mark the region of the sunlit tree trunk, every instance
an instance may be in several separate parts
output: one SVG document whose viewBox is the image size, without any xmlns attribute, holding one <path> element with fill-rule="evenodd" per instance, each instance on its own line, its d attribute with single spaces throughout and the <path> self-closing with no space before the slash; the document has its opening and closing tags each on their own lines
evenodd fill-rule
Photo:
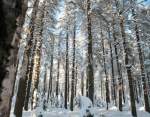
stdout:
<svg viewBox="0 0 150 117">
<path fill-rule="evenodd" d="M 42 39 L 43 25 L 44 9 L 44 1 L 43 4 L 42 2 L 38 8 L 38 10 L 36 16 L 34 28 L 33 39 L 34 37 L 37 41 L 36 40 L 36 45 L 34 53 L 34 62 L 33 71 L 32 78 L 33 76 L 32 89 L 32 109 L 36 107 L 37 99 L 36 95 L 37 95 L 38 86 L 39 82 L 40 66 L 41 51 Z"/>
<path fill-rule="evenodd" d="M 29 101 L 30 93 L 32 78 L 33 64 L 34 58 L 34 54 L 33 52 L 35 48 L 35 39 L 33 39 L 34 23 L 35 23 L 36 13 L 38 8 L 39 0 L 36 0 L 34 4 L 32 13 L 31 18 L 31 20 L 29 28 L 30 30 L 29 29 L 30 33 L 29 31 L 30 35 L 29 33 L 28 36 L 29 39 L 27 47 L 25 51 L 27 51 L 28 57 L 29 62 L 28 63 L 27 69 L 26 76 L 25 76 L 27 80 L 26 85 L 26 92 L 24 106 L 24 108 L 27 112 L 28 108 L 28 105 Z"/>
<path fill-rule="evenodd" d="M 28 41 L 27 46 L 25 48 L 24 54 L 23 65 L 21 66 L 27 66 L 25 67 L 26 68 L 22 67 L 23 73 L 21 76 L 23 77 L 20 78 L 19 85 L 17 95 L 16 102 L 15 106 L 14 113 L 17 117 L 21 117 L 22 115 L 22 111 L 24 104 L 26 92 L 27 85 L 26 85 L 28 78 L 28 74 L 29 76 L 28 72 L 30 69 L 29 65 L 30 66 L 31 66 L 30 63 L 30 59 L 31 49 L 33 45 L 32 46 L 33 42 L 32 44 L 33 39 L 32 34 L 33 30 L 30 28 L 32 27 L 28 28 L 31 29 L 28 35 L 29 40 Z M 34 24 L 32 20 L 34 20 L 35 16 L 36 13 L 34 12 L 38 9 L 35 7 L 33 10 L 31 17 L 32 17 L 31 19 L 31 23 L 29 24 Z M 35 5 L 33 6 L 38 6 L 38 2 L 36 1 L 34 4 Z M 26 106 L 26 103 L 25 104 Z"/>
</svg>

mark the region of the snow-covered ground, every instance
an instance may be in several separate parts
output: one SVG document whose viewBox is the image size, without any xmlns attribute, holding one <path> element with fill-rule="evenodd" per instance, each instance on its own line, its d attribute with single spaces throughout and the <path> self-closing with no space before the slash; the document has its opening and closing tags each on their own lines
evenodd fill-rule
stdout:
<svg viewBox="0 0 150 117">
<path fill-rule="evenodd" d="M 40 112 L 43 116 L 41 117 L 83 117 L 84 114 L 85 116 L 85 111 L 86 109 L 90 110 L 90 113 L 96 117 L 132 117 L 130 108 L 129 103 L 124 104 L 123 106 L 123 110 L 121 113 L 118 109 L 118 107 L 114 106 L 112 105 L 114 104 L 109 104 L 109 110 L 106 110 L 105 104 L 106 103 L 102 101 L 98 102 L 95 102 L 95 106 L 97 104 L 100 106 L 98 107 L 93 107 L 90 99 L 84 96 L 79 96 L 74 99 L 74 111 L 67 110 L 63 108 L 57 108 L 53 106 L 48 106 L 46 111 L 43 111 L 43 110 L 42 106 L 38 105 L 40 106 L 35 109 L 36 110 L 23 111 L 23 117 L 40 117 Z M 137 113 L 138 117 L 150 117 L 150 113 L 146 112 L 145 111 L 143 106 L 140 106 L 143 104 L 138 104 L 136 105 L 137 109 Z M 11 114 L 10 117 L 16 117 L 13 114 L 14 109 L 15 99 L 12 102 Z M 62 100 L 63 99 L 59 100 L 61 102 Z"/>
<path fill-rule="evenodd" d="M 104 108 L 93 108 L 94 116 L 95 117 L 132 117 L 131 112 L 128 110 L 129 111 L 125 110 L 122 112 L 118 111 L 116 107 L 111 107 L 108 111 Z M 72 112 L 64 109 L 58 108 L 54 108 L 52 109 L 48 112 L 49 111 L 42 112 L 43 116 L 44 117 L 80 117 L 80 111 L 78 110 Z M 25 112 L 23 112 L 23 117 L 38 117 L 38 116 L 40 112 L 40 111 L 38 108 L 37 110 Z M 138 117 L 150 117 L 150 114 L 144 111 L 144 107 L 139 107 L 137 110 Z M 10 117 L 14 117 L 12 113 Z"/>
</svg>

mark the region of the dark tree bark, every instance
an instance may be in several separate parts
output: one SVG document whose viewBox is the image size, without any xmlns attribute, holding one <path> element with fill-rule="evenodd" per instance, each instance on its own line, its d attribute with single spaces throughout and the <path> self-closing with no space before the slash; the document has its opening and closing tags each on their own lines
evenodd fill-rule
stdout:
<svg viewBox="0 0 150 117">
<path fill-rule="evenodd" d="M 93 102 L 94 94 L 94 81 L 93 66 L 93 59 L 92 44 L 92 35 L 91 26 L 92 28 L 91 20 L 91 16 L 90 12 L 91 8 L 91 1 L 89 0 L 87 0 L 87 23 L 88 37 L 88 53 L 87 57 L 88 61 L 88 68 L 87 66 L 88 72 L 87 70 L 88 73 L 87 78 L 88 76 L 87 80 L 88 78 L 88 84 L 89 82 L 88 87 L 88 92 L 89 94 L 88 95 L 92 102 Z"/>
<path fill-rule="evenodd" d="M 109 42 L 110 50 L 111 66 L 112 80 L 112 98 L 114 101 L 115 102 L 115 106 L 117 106 L 117 102 L 116 91 L 116 83 L 114 71 L 114 64 L 113 60 L 114 62 L 113 55 L 113 50 L 111 42 Z M 110 30 L 108 30 L 109 39 L 110 38 L 111 38 L 110 34 Z"/>
<path fill-rule="evenodd" d="M 113 19 L 112 23 L 113 33 L 113 37 L 115 44 L 114 43 L 115 54 L 117 66 L 118 77 L 119 87 L 118 85 L 119 97 L 119 110 L 122 111 L 122 79 L 121 75 L 122 77 L 121 73 L 122 74 L 120 69 L 122 69 L 120 67 L 119 58 L 117 46 L 117 39 L 115 29 L 115 16 L 113 16 L 113 18 L 111 19 Z"/>
<path fill-rule="evenodd" d="M 142 50 L 141 43 L 139 42 L 141 42 L 139 30 L 137 22 L 137 17 L 134 7 L 132 7 L 131 11 L 132 9 L 132 14 L 134 19 L 135 27 L 135 33 L 137 44 L 139 56 L 140 64 L 141 74 L 143 86 L 144 95 L 145 109 L 146 111 L 150 113 L 150 105 L 148 91 L 149 87 L 148 89 L 147 79 L 148 80 L 146 75 L 144 63 L 144 55 Z M 135 1 L 131 0 L 130 0 L 131 4 L 134 4 Z"/>
<path fill-rule="evenodd" d="M 7 59 L 9 52 L 7 51 L 9 44 L 8 46 L 6 42 L 7 34 L 7 29 L 5 21 L 6 20 L 3 9 L 3 4 L 2 0 L 0 2 L 0 40 L 1 38 L 0 43 L 0 52 L 4 54 L 0 54 L 0 94 L 2 90 L 2 82 L 5 76 L 7 71 L 6 71 L 5 67 L 6 67 L 4 62 L 8 60 Z"/>
<path fill-rule="evenodd" d="M 75 95 L 74 97 L 76 97 L 77 91 L 77 86 L 78 74 L 78 67 L 76 65 L 75 72 L 75 88 L 74 86 L 75 90 L 74 92 L 75 92 L 74 96 Z"/>
<path fill-rule="evenodd" d="M 140 64 L 141 72 L 142 80 L 143 84 L 144 98 L 145 106 L 145 110 L 150 113 L 150 106 L 148 92 L 149 87 L 148 89 L 147 79 L 145 71 L 144 60 L 144 58 L 141 45 L 140 42 L 141 40 L 140 39 L 138 26 L 136 22 L 135 23 L 135 30 L 137 42 L 139 55 Z"/>
<path fill-rule="evenodd" d="M 67 89 L 68 97 L 67 98 L 69 99 L 67 99 L 69 103 L 70 98 L 69 100 L 70 96 L 70 93 L 69 95 L 70 92 L 69 93 L 70 89 L 71 85 L 70 84 L 70 78 L 69 80 L 70 76 L 70 73 L 69 68 L 70 70 L 69 63 L 69 58 L 68 61 L 68 71 L 67 84 Z M 68 43 L 68 48 L 69 48 L 69 44 Z M 68 49 L 68 53 L 69 53 L 69 51 Z M 68 56 L 69 56 L 70 55 L 68 55 Z"/>
<path fill-rule="evenodd" d="M 133 79 L 131 70 L 131 66 L 129 66 L 130 64 L 129 59 L 129 55 L 131 51 L 129 47 L 128 48 L 128 44 L 126 38 L 124 27 L 124 17 L 122 16 L 120 16 L 120 23 L 121 33 L 123 41 L 124 50 L 125 56 L 125 63 L 127 71 L 128 80 L 129 84 L 130 99 L 131 105 L 131 109 L 132 115 L 133 117 L 137 117 L 136 107 L 135 102 L 134 90 L 133 85 Z"/>
<path fill-rule="evenodd" d="M 84 95 L 84 72 L 81 72 L 81 93 L 83 97 Z"/>
<path fill-rule="evenodd" d="M 60 41 L 59 39 L 58 48 L 58 58 L 57 63 L 58 61 L 57 66 L 57 75 L 56 88 L 56 95 L 58 98 L 59 90 L 59 84 L 60 70 Z"/>
<path fill-rule="evenodd" d="M 89 97 L 89 91 L 88 93 L 89 89 L 88 90 L 89 86 L 88 87 L 89 83 L 88 77 L 87 75 L 86 82 L 86 97 Z"/>
<path fill-rule="evenodd" d="M 102 100 L 104 96 L 103 95 L 103 79 L 101 77 L 101 94 Z"/>
<path fill-rule="evenodd" d="M 64 106 L 67 110 L 67 106 L 68 92 L 68 71 L 69 67 L 68 69 L 69 65 L 68 61 L 69 59 L 68 55 L 69 47 L 68 49 L 69 39 L 68 34 L 67 32 L 66 43 L 66 63 L 65 76 L 65 91 L 64 95 L 65 101 Z"/>
<path fill-rule="evenodd" d="M 9 117 L 10 113 L 12 98 L 14 91 L 14 87 L 16 78 L 16 74 L 18 66 L 18 57 L 17 59 L 19 40 L 20 42 L 21 36 L 21 32 L 22 26 L 24 22 L 25 15 L 27 8 L 27 1 L 25 0 L 21 1 L 12 1 L 12 0 L 5 2 L 7 1 L 1 0 L 0 3 L 0 15 L 1 13 L 0 22 L 0 54 L 0 92 L 1 96 L 0 109 L 1 114 L 0 116 L 5 117 Z M 14 10 L 8 8 L 10 8 L 12 4 L 18 4 L 18 6 L 16 6 L 15 5 Z M 18 10 L 21 12 L 17 13 L 17 11 Z M 17 21 L 16 23 L 16 19 L 18 19 Z M 6 69 L 7 66 L 7 71 Z"/>
<path fill-rule="evenodd" d="M 126 99 L 125 101 L 125 93 L 124 89 L 125 91 L 124 86 L 124 82 L 122 74 L 123 73 L 122 68 L 122 66 L 120 62 L 119 65 L 121 69 L 120 68 L 121 73 L 121 77 L 122 87 L 122 95 L 123 101 L 125 104 Z"/>
<path fill-rule="evenodd" d="M 75 50 L 76 42 L 75 44 L 76 32 L 76 28 L 74 25 L 74 29 L 73 40 L 73 46 L 72 44 L 73 48 L 73 52 L 72 65 L 72 73 L 71 86 L 71 93 L 70 106 L 70 110 L 73 111 L 73 101 L 75 94 L 75 84 L 76 86 L 75 81 Z"/>
<path fill-rule="evenodd" d="M 28 60 L 27 54 L 25 51 L 24 56 L 23 64 L 21 70 L 22 75 L 21 73 L 22 78 L 21 76 L 19 83 L 17 96 L 16 99 L 16 101 L 14 111 L 15 116 L 18 117 L 22 117 L 22 113 L 24 104 L 25 97 L 26 87 L 26 82 L 27 80 L 25 76 L 24 78 L 25 74 L 24 70 L 28 69 L 27 68 L 27 63 L 26 63 Z"/>
</svg>

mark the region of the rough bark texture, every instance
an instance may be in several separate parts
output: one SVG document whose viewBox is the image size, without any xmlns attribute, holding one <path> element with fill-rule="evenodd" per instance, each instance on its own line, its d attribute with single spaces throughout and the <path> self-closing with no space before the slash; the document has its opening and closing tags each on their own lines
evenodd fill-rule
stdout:
<svg viewBox="0 0 150 117">
<path fill-rule="evenodd" d="M 149 101 L 148 90 L 148 86 L 147 82 L 148 80 L 146 76 L 145 68 L 144 63 L 144 59 L 142 49 L 140 42 L 141 40 L 140 41 L 139 30 L 136 22 L 135 25 L 135 29 L 137 42 L 139 55 L 140 65 L 141 71 L 141 75 L 143 84 L 144 98 L 145 106 L 145 110 L 150 113 L 150 106 Z"/>
<path fill-rule="evenodd" d="M 124 19 L 121 15 L 120 19 L 120 23 L 121 33 L 123 41 L 124 50 L 125 56 L 125 63 L 127 71 L 128 80 L 129 84 L 130 99 L 131 105 L 131 110 L 133 117 L 137 117 L 136 107 L 135 102 L 134 90 L 133 85 L 133 79 L 131 70 L 131 66 L 128 65 L 130 65 L 129 58 L 130 50 L 128 46 L 128 44 L 126 38 L 124 27 Z"/>
<path fill-rule="evenodd" d="M 24 53 L 23 66 L 22 64 L 21 72 L 21 76 L 23 77 L 20 78 L 18 91 L 16 99 L 16 101 L 14 109 L 14 113 L 16 116 L 17 117 L 22 117 L 22 113 L 24 104 L 25 95 L 26 87 L 26 83 L 27 79 L 24 77 L 26 73 L 27 65 L 28 60 L 27 53 Z"/>
<path fill-rule="evenodd" d="M 17 55 L 18 51 L 18 47 L 19 41 L 21 37 L 21 29 L 23 24 L 26 11 L 27 7 L 27 0 L 21 0 L 23 1 L 17 0 L 8 0 L 10 1 L 2 0 L 0 2 L 0 15 L 1 13 L 0 20 L 0 39 L 1 37 L 0 44 L 0 83 L 1 95 L 0 110 L 1 114 L 0 116 L 4 117 L 8 117 L 10 112 L 11 102 L 15 81 L 16 72 L 18 63 Z"/>
<path fill-rule="evenodd" d="M 33 39 L 34 37 L 37 41 L 36 40 L 36 45 L 34 53 L 34 62 L 33 71 L 32 78 L 33 76 L 32 89 L 32 109 L 36 107 L 37 100 L 36 96 L 36 92 L 38 89 L 39 80 L 40 68 L 41 51 L 42 41 L 43 24 L 44 11 L 45 7 L 44 6 L 45 2 L 44 2 L 40 4 L 38 8 L 38 10 L 36 16 L 34 27 Z"/>
<path fill-rule="evenodd" d="M 106 66 L 105 53 L 105 49 L 103 35 L 101 31 L 102 44 L 103 52 L 103 56 L 104 70 L 106 78 L 105 84 L 106 92 L 106 97 L 107 109 L 108 111 L 108 105 L 110 102 L 110 94 L 109 96 L 110 93 L 109 88 L 108 75 Z"/>
<path fill-rule="evenodd" d="M 122 76 L 121 78 L 122 74 L 121 72 L 120 68 L 121 70 L 120 66 L 118 54 L 117 44 L 114 44 L 115 54 L 116 61 L 117 65 L 118 79 L 119 84 L 118 82 L 119 86 L 118 85 L 119 98 L 119 110 L 122 111 Z M 118 43 L 117 42 L 117 39 L 115 29 L 115 16 L 113 16 L 112 20 L 113 18 L 112 24 L 113 32 L 113 36 L 114 42 Z"/>
<path fill-rule="evenodd" d="M 135 29 L 135 33 L 137 44 L 139 56 L 140 65 L 141 73 L 142 80 L 143 86 L 142 84 L 143 88 L 144 94 L 145 110 L 150 113 L 150 105 L 149 101 L 148 88 L 147 80 L 148 80 L 146 75 L 144 63 L 144 54 L 141 46 L 141 42 L 139 30 L 137 20 L 137 16 L 135 10 L 134 6 L 133 8 L 132 6 L 132 14 L 134 19 Z M 130 3 L 133 4 L 134 4 L 135 1 L 134 0 L 130 0 Z"/>
<path fill-rule="evenodd" d="M 88 68 L 87 66 L 88 72 L 87 70 L 88 73 L 87 78 L 88 76 L 88 81 L 89 85 L 88 83 L 88 91 L 89 89 L 88 93 L 90 93 L 88 95 L 92 102 L 93 102 L 94 94 L 94 81 L 93 66 L 93 59 L 92 44 L 92 34 L 91 27 L 92 29 L 91 19 L 90 8 L 91 10 L 90 6 L 91 8 L 91 1 L 89 0 L 87 0 L 87 21 L 88 25 L 87 23 L 88 33 L 88 58 L 87 56 L 88 62 Z"/>
<path fill-rule="evenodd" d="M 39 2 L 39 0 L 36 0 L 34 4 L 32 13 L 31 17 L 30 28 L 29 26 L 30 31 L 28 35 L 28 43 L 25 51 L 27 51 L 28 60 L 28 64 L 26 74 L 25 78 L 26 76 L 26 92 L 24 104 L 25 104 L 24 106 L 25 110 L 28 110 L 28 104 L 29 100 L 30 90 L 32 79 L 33 62 L 35 60 L 33 59 L 34 55 L 33 52 L 35 44 L 35 39 L 33 39 L 33 36 L 34 26 L 36 14 Z"/>
<path fill-rule="evenodd" d="M 113 56 L 113 52 L 112 48 L 113 50 L 111 42 L 109 42 L 110 50 L 111 66 L 111 70 L 112 76 L 111 81 L 112 79 L 112 87 L 111 85 L 112 89 L 112 99 L 114 100 L 115 106 L 117 106 L 117 102 L 116 91 L 116 83 L 114 71 L 114 64 L 113 59 L 114 61 Z M 108 30 L 109 39 L 110 38 L 111 38 L 110 34 L 110 30 Z"/>
</svg>

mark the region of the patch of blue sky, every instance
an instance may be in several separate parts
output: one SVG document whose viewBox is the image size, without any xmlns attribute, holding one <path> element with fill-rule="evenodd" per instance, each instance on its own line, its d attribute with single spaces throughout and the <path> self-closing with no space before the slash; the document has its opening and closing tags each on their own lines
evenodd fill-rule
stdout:
<svg viewBox="0 0 150 117">
<path fill-rule="evenodd" d="M 138 1 L 143 3 L 143 5 L 148 6 L 150 6 L 150 0 L 138 0 Z"/>
<path fill-rule="evenodd" d="M 146 1 L 144 5 L 146 6 L 150 6 L 150 0 L 147 2 Z"/>
</svg>

